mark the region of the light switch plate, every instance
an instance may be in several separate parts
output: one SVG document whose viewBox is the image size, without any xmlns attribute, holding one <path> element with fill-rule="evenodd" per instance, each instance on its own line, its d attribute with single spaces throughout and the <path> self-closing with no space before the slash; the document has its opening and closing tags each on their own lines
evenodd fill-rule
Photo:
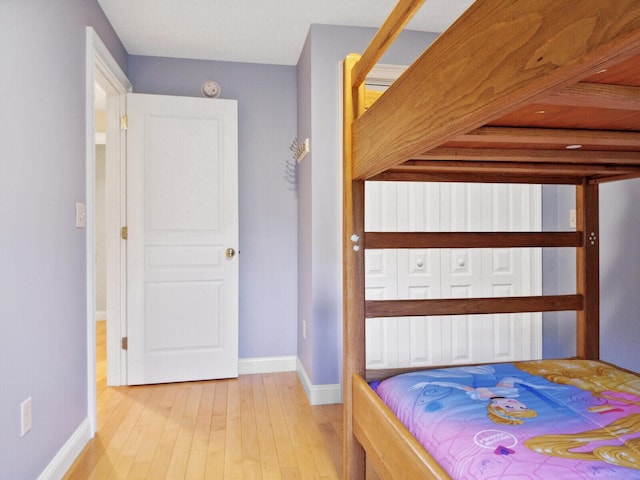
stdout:
<svg viewBox="0 0 640 480">
<path fill-rule="evenodd" d="M 575 229 L 576 227 L 576 211 L 575 209 L 571 209 L 569 213 L 569 228 L 571 228 Z"/>
<path fill-rule="evenodd" d="M 20 433 L 22 437 L 31 430 L 32 426 L 32 401 L 30 396 L 20 404 Z"/>
<path fill-rule="evenodd" d="M 75 224 L 76 228 L 86 228 L 86 205 L 83 203 L 76 203 L 75 206 L 76 207 L 75 211 L 76 215 L 75 219 Z"/>
</svg>

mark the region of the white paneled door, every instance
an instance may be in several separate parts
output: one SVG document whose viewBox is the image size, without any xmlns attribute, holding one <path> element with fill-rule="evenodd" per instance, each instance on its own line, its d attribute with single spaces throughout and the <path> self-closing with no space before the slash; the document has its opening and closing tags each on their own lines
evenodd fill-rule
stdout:
<svg viewBox="0 0 640 480">
<path fill-rule="evenodd" d="M 365 258 L 366 280 L 366 298 L 372 300 L 540 295 L 540 279 L 541 259 L 539 249 L 401 249 L 397 250 L 367 250 Z M 367 182 L 365 192 L 365 230 L 370 231 L 537 231 L 540 227 L 540 186 L 485 184 Z M 541 351 L 541 328 L 540 313 L 500 315 L 368 319 L 367 324 L 367 368 L 383 368 L 528 359 L 540 357 Z"/>
<path fill-rule="evenodd" d="M 238 268 L 237 101 L 228 100 L 130 94 L 127 98 L 127 223 L 128 229 L 127 252 L 127 383 L 131 385 L 235 377 L 238 373 Z"/>
</svg>

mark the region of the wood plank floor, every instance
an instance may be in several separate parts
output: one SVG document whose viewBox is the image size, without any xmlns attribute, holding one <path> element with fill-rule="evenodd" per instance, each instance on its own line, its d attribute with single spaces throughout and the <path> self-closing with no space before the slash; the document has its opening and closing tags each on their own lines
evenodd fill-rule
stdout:
<svg viewBox="0 0 640 480">
<path fill-rule="evenodd" d="M 126 387 L 106 387 L 105 330 L 104 322 L 98 322 L 97 374 L 98 382 L 97 392 L 98 432 L 64 478 L 68 480 L 108 479 L 338 479 L 341 475 L 342 405 L 310 406 L 295 373 L 243 375 L 239 379 Z"/>
</svg>

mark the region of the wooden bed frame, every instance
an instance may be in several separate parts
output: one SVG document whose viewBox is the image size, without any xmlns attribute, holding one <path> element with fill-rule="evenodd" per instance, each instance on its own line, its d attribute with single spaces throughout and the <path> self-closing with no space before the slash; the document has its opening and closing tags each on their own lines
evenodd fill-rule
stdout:
<svg viewBox="0 0 640 480">
<path fill-rule="evenodd" d="M 363 479 L 367 457 L 382 478 L 413 478 L 446 479 L 448 475 L 413 438 L 365 382 L 365 318 L 382 317 L 470 314 L 508 312 L 577 311 L 577 358 L 599 358 L 599 271 L 598 188 L 599 183 L 640 177 L 640 3 L 636 0 L 583 0 L 579 2 L 556 0 L 478 0 L 444 33 L 380 96 L 367 92 L 364 78 L 425 0 L 400 0 L 363 55 L 350 54 L 345 60 L 344 69 L 344 479 Z M 364 189 L 366 180 L 562 184 L 576 186 L 577 227 L 575 232 L 469 233 L 365 233 L 364 228 Z M 532 297 L 364 301 L 364 249 L 369 248 L 444 248 L 574 247 L 576 251 L 576 294 Z"/>
</svg>

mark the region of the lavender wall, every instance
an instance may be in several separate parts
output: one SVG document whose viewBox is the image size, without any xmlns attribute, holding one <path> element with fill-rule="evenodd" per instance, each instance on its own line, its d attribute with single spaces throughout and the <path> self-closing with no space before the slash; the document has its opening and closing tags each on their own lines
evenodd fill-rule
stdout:
<svg viewBox="0 0 640 480">
<path fill-rule="evenodd" d="M 600 185 L 600 354 L 602 359 L 632 370 L 640 372 L 640 359 L 637 348 L 640 337 L 638 326 L 640 314 L 640 216 L 640 179 Z M 546 358 L 575 356 L 575 314 L 571 312 L 544 313 L 543 334 L 543 355 Z M 575 293 L 575 255 L 573 249 L 546 249 L 543 254 L 544 294 Z M 543 190 L 543 221 L 545 230 L 568 230 L 568 211 L 575 207 L 575 187 L 546 186 Z"/>
<path fill-rule="evenodd" d="M 0 56 L 2 64 L 0 82 L 0 219 L 2 224 L 0 238 L 0 377 L 2 384 L 0 403 L 0 479 L 36 479 L 87 417 L 87 335 L 85 265 L 85 231 L 74 227 L 75 202 L 85 202 L 85 27 L 92 25 L 124 69 L 127 55 L 96 2 L 92 0 L 3 0 L 0 4 Z M 20 403 L 28 397 L 32 398 L 33 429 L 24 437 L 20 437 L 19 422 Z"/>
<path fill-rule="evenodd" d="M 600 185 L 600 237 L 601 243 L 600 266 L 601 312 L 601 358 L 640 373 L 640 358 L 638 347 L 640 341 L 640 179 Z"/>
<path fill-rule="evenodd" d="M 299 85 L 299 135 L 311 138 L 311 154 L 304 162 L 300 172 L 300 184 L 310 191 L 301 192 L 299 208 L 301 232 L 298 237 L 304 242 L 300 244 L 300 283 L 302 294 L 300 298 L 300 319 L 307 322 L 307 339 L 301 339 L 302 329 L 299 325 L 298 355 L 314 385 L 339 383 L 342 371 L 342 329 L 341 224 L 342 220 L 341 201 L 341 147 L 342 143 L 341 124 L 341 62 L 348 53 L 364 51 L 376 29 L 322 25 L 312 25 L 298 65 Z M 407 31 L 402 34 L 380 63 L 409 65 L 437 35 Z"/>
<path fill-rule="evenodd" d="M 252 357 L 287 356 L 296 354 L 297 282 L 297 198 L 294 180 L 286 174 L 286 163 L 292 156 L 289 146 L 296 135 L 296 67 L 136 56 L 130 56 L 128 74 L 135 93 L 189 96 L 200 96 L 200 86 L 204 80 L 213 79 L 220 84 L 223 98 L 238 100 L 239 118 L 239 200 L 240 284 L 239 353 L 241 358 Z"/>
<path fill-rule="evenodd" d="M 576 292 L 575 260 L 575 250 L 571 247 L 561 249 L 543 249 L 543 295 L 572 294 Z M 576 343 L 575 312 L 549 312 L 543 314 L 543 358 L 561 358 L 574 356 Z M 569 231 L 569 211 L 575 208 L 575 186 L 555 186 L 547 185 L 542 188 L 542 207 L 543 231 Z"/>
<path fill-rule="evenodd" d="M 311 47 L 311 36 L 308 34 L 297 67 L 298 96 L 297 101 L 298 139 L 311 138 L 310 148 L 312 152 L 298 165 L 298 260 L 298 328 L 297 351 L 298 357 L 307 372 L 312 372 L 313 350 L 313 312 L 312 308 L 314 295 L 313 288 L 313 273 L 312 264 L 314 243 L 313 238 L 313 206 L 312 197 L 313 173 L 312 168 L 316 143 L 311 133 L 312 120 Z M 303 324 L 309 327 L 307 332 Z"/>
</svg>

